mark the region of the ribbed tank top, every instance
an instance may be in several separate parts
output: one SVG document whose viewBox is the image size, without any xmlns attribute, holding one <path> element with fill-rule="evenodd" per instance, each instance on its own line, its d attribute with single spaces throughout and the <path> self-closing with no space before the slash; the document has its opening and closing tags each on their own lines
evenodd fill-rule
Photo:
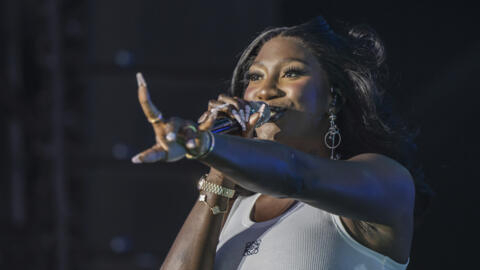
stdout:
<svg viewBox="0 0 480 270">
<path fill-rule="evenodd" d="M 214 266 L 214 270 L 230 270 L 234 269 L 249 270 L 320 270 L 324 269 L 347 270 L 375 270 L 379 269 L 394 270 L 405 270 L 408 264 L 400 264 L 390 258 L 368 248 L 359 243 L 350 236 L 344 227 L 339 217 L 330 213 L 301 202 L 297 202 L 280 216 L 264 222 L 253 222 L 250 218 L 251 210 L 261 193 L 257 193 L 248 197 L 239 196 L 235 201 L 219 237 Z"/>
</svg>

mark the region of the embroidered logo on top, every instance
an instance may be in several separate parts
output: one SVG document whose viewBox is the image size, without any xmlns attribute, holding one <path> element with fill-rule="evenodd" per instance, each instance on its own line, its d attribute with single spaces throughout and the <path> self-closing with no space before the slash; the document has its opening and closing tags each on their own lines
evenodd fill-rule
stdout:
<svg viewBox="0 0 480 270">
<path fill-rule="evenodd" d="M 247 242 L 245 248 L 243 256 L 247 256 L 257 254 L 259 250 L 259 246 L 261 242 L 261 239 L 257 239 L 257 240 L 251 242 Z"/>
</svg>

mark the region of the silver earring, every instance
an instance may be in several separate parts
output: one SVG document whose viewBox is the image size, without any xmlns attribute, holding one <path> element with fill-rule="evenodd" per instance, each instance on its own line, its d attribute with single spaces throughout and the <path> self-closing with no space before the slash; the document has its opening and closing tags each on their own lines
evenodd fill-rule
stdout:
<svg viewBox="0 0 480 270">
<path fill-rule="evenodd" d="M 340 158 L 340 154 L 338 153 L 335 154 L 335 149 L 340 145 L 341 141 L 341 135 L 339 129 L 336 124 L 335 121 L 336 120 L 335 107 L 336 107 L 338 94 L 334 93 L 333 88 L 331 88 L 331 92 L 333 97 L 332 101 L 329 106 L 329 114 L 330 126 L 324 138 L 324 142 L 327 148 L 329 148 L 331 151 L 330 159 L 335 160 L 341 159 Z"/>
</svg>

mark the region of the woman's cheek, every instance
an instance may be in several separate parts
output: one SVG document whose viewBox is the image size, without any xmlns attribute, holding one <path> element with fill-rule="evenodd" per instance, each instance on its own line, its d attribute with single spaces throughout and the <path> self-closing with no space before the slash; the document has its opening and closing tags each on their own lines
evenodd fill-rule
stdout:
<svg viewBox="0 0 480 270">
<path fill-rule="evenodd" d="M 254 92 L 252 88 L 251 87 L 247 87 L 245 90 L 243 98 L 245 100 L 253 100 L 254 98 L 253 92 L 254 94 Z"/>
<path fill-rule="evenodd" d="M 300 91 L 297 100 L 301 103 L 304 110 L 309 112 L 310 113 L 314 114 L 319 110 L 323 110 L 325 98 L 324 95 L 321 95 L 320 91 L 317 86 L 313 83 L 308 83 L 303 86 L 301 93 Z"/>
<path fill-rule="evenodd" d="M 290 100 L 292 100 L 295 104 L 296 109 L 300 111 L 310 110 L 312 106 L 310 104 L 312 101 L 312 99 L 316 99 L 316 97 L 314 93 L 309 93 L 312 91 L 309 91 L 309 86 L 308 82 L 299 81 L 297 82 L 293 82 L 289 85 L 288 89 L 291 91 L 287 91 Z"/>
</svg>

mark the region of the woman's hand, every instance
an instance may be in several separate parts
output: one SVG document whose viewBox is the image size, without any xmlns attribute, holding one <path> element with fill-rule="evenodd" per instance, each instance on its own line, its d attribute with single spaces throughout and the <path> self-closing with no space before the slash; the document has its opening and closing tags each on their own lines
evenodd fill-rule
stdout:
<svg viewBox="0 0 480 270">
<path fill-rule="evenodd" d="M 209 130 L 213 125 L 216 118 L 222 115 L 226 116 L 237 121 L 242 128 L 240 135 L 243 137 L 252 138 L 254 133 L 255 127 L 261 116 L 266 105 L 262 105 L 258 112 L 251 114 L 251 107 L 247 101 L 234 97 L 230 97 L 223 94 L 220 94 L 216 100 L 210 100 L 208 104 L 208 110 L 198 119 L 199 129 L 202 130 Z"/>
<path fill-rule="evenodd" d="M 137 163 L 163 161 L 176 161 L 184 157 L 187 153 L 192 154 L 202 153 L 208 146 L 204 144 L 209 143 L 208 134 L 204 133 L 205 129 L 198 128 L 194 122 L 174 117 L 165 122 L 161 113 L 152 102 L 147 87 L 147 85 L 141 73 L 137 73 L 138 91 L 138 97 L 142 108 L 149 122 L 152 124 L 155 134 L 156 143 L 150 148 L 138 154 L 132 158 L 132 162 Z"/>
<path fill-rule="evenodd" d="M 252 114 L 250 106 L 246 101 L 236 98 L 229 97 L 221 94 L 217 100 L 211 100 L 208 105 L 208 110 L 202 115 L 198 121 L 198 125 L 191 121 L 181 119 L 174 116 L 167 121 L 163 118 L 162 114 L 155 106 L 152 102 L 147 87 L 147 85 L 141 73 L 137 73 L 138 91 L 138 98 L 145 115 L 154 128 L 156 142 L 155 145 L 133 157 L 132 162 L 137 163 L 163 161 L 173 162 L 182 158 L 187 154 L 197 156 L 208 151 L 211 138 L 206 132 L 212 127 L 217 117 L 223 115 L 236 120 L 242 128 L 241 136 L 249 138 L 253 137 L 255 126 L 263 112 L 265 105 L 262 105 L 258 111 Z"/>
</svg>

